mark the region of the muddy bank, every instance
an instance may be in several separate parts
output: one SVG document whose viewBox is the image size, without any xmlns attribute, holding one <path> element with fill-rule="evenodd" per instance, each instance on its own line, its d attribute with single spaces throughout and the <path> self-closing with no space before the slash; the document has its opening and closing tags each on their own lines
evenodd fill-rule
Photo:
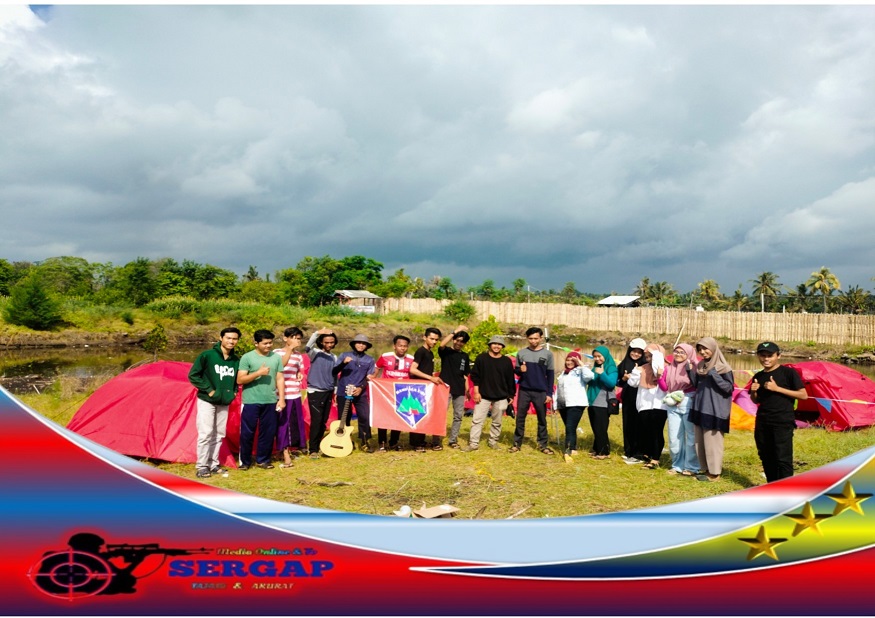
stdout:
<svg viewBox="0 0 875 618">
<path fill-rule="evenodd" d="M 0 334 L 0 349 L 13 350 L 32 350 L 62 348 L 108 348 L 123 349 L 140 348 L 148 335 L 148 330 L 133 329 L 123 332 L 90 332 L 79 330 L 65 330 L 54 332 L 20 332 Z M 548 331 L 552 340 L 584 349 L 598 345 L 625 347 L 634 336 L 642 336 L 648 341 L 656 341 L 668 349 L 672 347 L 676 337 L 667 335 L 627 334 L 615 332 L 596 332 L 564 327 L 554 327 Z M 853 364 L 875 364 L 875 352 L 832 346 L 796 345 L 778 342 L 782 349 L 782 357 L 797 360 L 828 360 Z M 408 335 L 415 343 L 421 335 L 425 327 L 419 323 L 384 323 L 377 320 L 330 326 L 341 340 L 349 340 L 359 333 L 365 333 L 373 340 L 390 339 L 396 334 Z M 164 325 L 169 347 L 190 346 L 208 346 L 216 340 L 220 325 L 184 325 L 178 328 Z M 723 340 L 720 345 L 726 352 L 744 355 L 754 355 L 756 342 Z M 524 345 L 526 325 L 504 325 L 505 334 L 517 345 Z M 326 324 L 304 324 L 303 328 L 308 334 Z M 442 329 L 453 329 L 454 324 L 436 321 L 435 326 Z"/>
</svg>

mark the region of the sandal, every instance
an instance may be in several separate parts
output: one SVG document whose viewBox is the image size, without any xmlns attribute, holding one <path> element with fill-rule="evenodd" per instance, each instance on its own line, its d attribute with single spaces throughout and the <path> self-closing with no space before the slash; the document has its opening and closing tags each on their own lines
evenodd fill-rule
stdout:
<svg viewBox="0 0 875 618">
<path fill-rule="evenodd" d="M 548 447 L 544 447 L 540 449 L 540 452 L 546 455 L 553 455 L 554 451 Z"/>
<path fill-rule="evenodd" d="M 443 446 L 439 444 L 437 444 L 432 446 L 432 450 L 435 451 L 441 451 L 443 450 Z"/>
<path fill-rule="evenodd" d="M 426 448 L 423 446 L 418 446 L 414 448 L 415 452 L 426 452 Z"/>
<path fill-rule="evenodd" d="M 688 470 L 685 470 L 680 473 L 682 476 L 689 477 L 695 476 L 692 472 Z"/>
<path fill-rule="evenodd" d="M 511 447 L 510 446 L 509 452 L 514 453 L 518 452 L 520 451 L 520 447 L 515 445 Z"/>
<path fill-rule="evenodd" d="M 459 449 L 460 447 L 458 443 L 454 442 L 448 444 L 449 447 L 455 449 Z"/>
<path fill-rule="evenodd" d="M 291 463 L 282 463 L 278 466 L 282 469 L 286 469 L 294 467 L 294 464 L 290 462 Z"/>
</svg>

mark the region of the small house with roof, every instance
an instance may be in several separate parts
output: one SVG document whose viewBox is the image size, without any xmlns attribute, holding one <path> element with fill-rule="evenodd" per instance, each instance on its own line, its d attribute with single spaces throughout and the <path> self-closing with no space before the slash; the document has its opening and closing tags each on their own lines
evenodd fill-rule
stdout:
<svg viewBox="0 0 875 618">
<path fill-rule="evenodd" d="M 632 307 L 640 307 L 640 301 L 639 303 L 640 296 L 628 296 L 612 295 L 597 302 L 598 306 Z"/>
<path fill-rule="evenodd" d="M 348 307 L 360 313 L 378 313 L 381 305 L 382 298 L 366 290 L 335 290 L 334 295 L 340 305 Z"/>
</svg>

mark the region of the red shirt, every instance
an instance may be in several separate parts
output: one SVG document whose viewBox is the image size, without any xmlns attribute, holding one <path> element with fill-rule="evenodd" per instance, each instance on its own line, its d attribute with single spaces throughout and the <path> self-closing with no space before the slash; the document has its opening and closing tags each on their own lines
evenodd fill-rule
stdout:
<svg viewBox="0 0 875 618">
<path fill-rule="evenodd" d="M 396 380 L 410 379 L 410 369 L 414 359 L 412 355 L 407 354 L 402 358 L 397 357 L 394 352 L 388 352 L 381 355 L 376 363 L 376 367 L 383 370 L 381 377 Z"/>
</svg>

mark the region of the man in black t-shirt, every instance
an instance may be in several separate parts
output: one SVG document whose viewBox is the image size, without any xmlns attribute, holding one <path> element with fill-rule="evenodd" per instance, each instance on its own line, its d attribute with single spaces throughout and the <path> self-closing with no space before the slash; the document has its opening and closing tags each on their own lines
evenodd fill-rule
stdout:
<svg viewBox="0 0 875 618">
<path fill-rule="evenodd" d="M 434 354 L 432 350 L 436 346 L 442 335 L 440 329 L 430 327 L 425 330 L 423 338 L 423 345 L 414 352 L 414 360 L 411 366 L 410 373 L 410 378 L 428 380 L 436 384 L 442 384 L 442 380 L 434 374 Z M 416 452 L 425 452 L 426 434 L 410 432 L 410 443 Z"/>
<path fill-rule="evenodd" d="M 449 334 L 441 341 L 438 353 L 441 360 L 441 369 L 438 377 L 449 386 L 448 408 L 452 404 L 453 416 L 448 443 L 451 448 L 458 448 L 458 437 L 465 409 L 465 400 L 467 388 L 467 377 L 470 372 L 471 363 L 468 354 L 462 350 L 470 339 L 466 325 L 460 325 L 455 331 Z M 433 436 L 433 448 L 438 450 L 441 445 L 441 436 Z"/>
<path fill-rule="evenodd" d="M 758 345 L 756 353 L 763 370 L 754 375 L 750 387 L 750 394 L 753 401 L 759 405 L 756 418 L 754 438 L 768 483 L 793 476 L 793 433 L 795 429 L 795 400 L 804 400 L 808 397 L 801 378 L 794 369 L 780 365 L 780 348 L 773 342 L 763 342 Z"/>
<path fill-rule="evenodd" d="M 472 452 L 478 449 L 484 422 L 490 412 L 492 418 L 488 442 L 490 448 L 497 449 L 502 427 L 502 419 L 509 402 L 513 400 L 516 391 L 514 365 L 510 358 L 502 353 L 505 346 L 504 339 L 496 334 L 488 341 L 488 351 L 477 356 L 471 369 L 471 375 L 473 386 L 473 398 L 475 405 L 468 446 L 463 448 L 462 452 Z"/>
</svg>

